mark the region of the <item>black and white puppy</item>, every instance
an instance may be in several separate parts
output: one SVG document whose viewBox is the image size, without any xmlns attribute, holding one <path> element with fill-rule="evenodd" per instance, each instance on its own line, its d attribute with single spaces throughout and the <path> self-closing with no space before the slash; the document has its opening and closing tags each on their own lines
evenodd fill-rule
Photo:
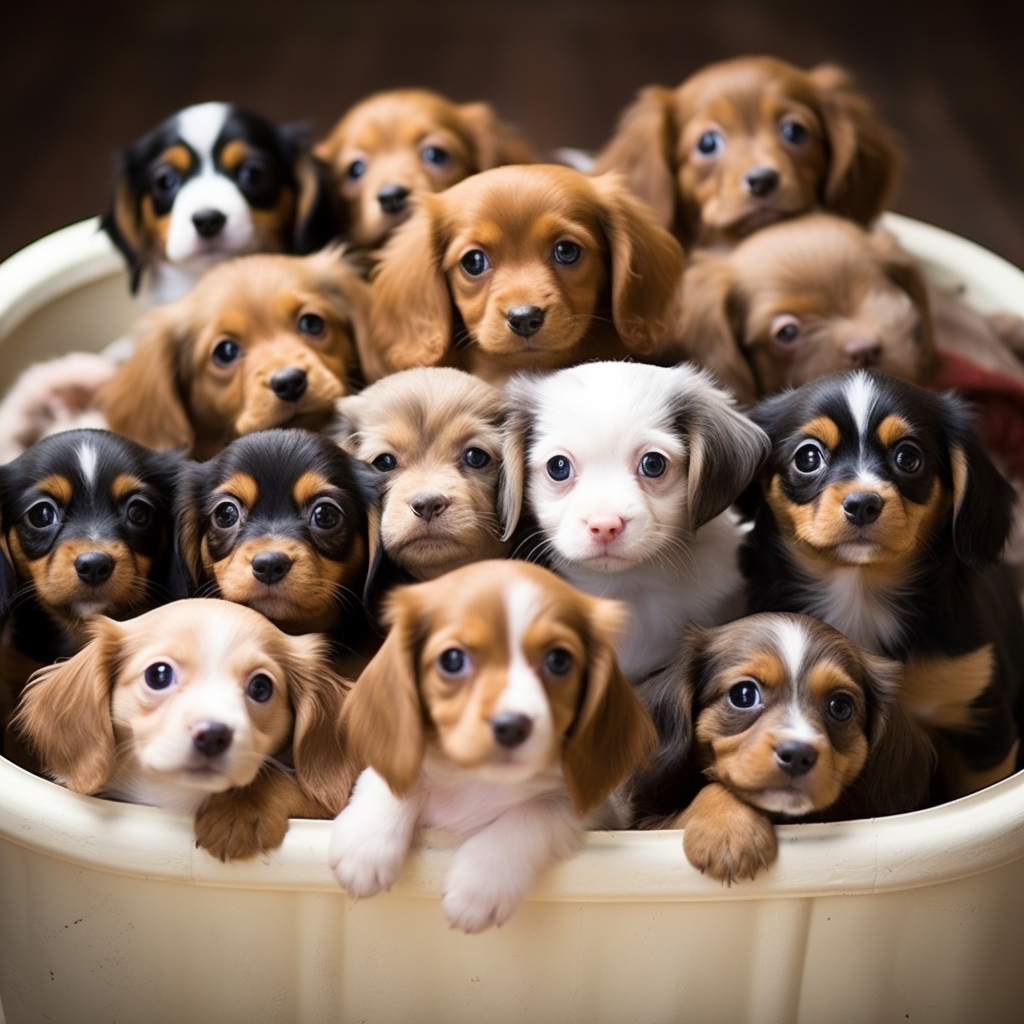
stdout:
<svg viewBox="0 0 1024 1024">
<path fill-rule="evenodd" d="M 304 127 L 282 126 L 229 103 L 207 102 L 181 109 L 120 152 L 111 205 L 100 224 L 126 259 L 133 294 L 143 282 L 153 304 L 172 301 L 183 295 L 210 265 L 233 256 L 255 252 L 309 253 L 322 247 L 338 234 L 328 169 L 310 153 L 310 140 Z"/>
<path fill-rule="evenodd" d="M 714 385 L 710 375 L 687 364 L 667 368 L 631 362 L 595 361 L 544 375 L 517 375 L 507 385 L 510 406 L 508 467 L 525 467 L 523 490 L 527 519 L 536 527 L 515 553 L 545 563 L 584 592 L 622 600 L 632 611 L 631 622 L 616 651 L 625 674 L 634 684 L 675 657 L 680 630 L 689 622 L 710 626 L 732 619 L 743 611 L 743 583 L 737 560 L 741 528 L 729 506 L 748 485 L 769 448 L 765 433 L 737 410 L 728 394 Z"/>
<path fill-rule="evenodd" d="M 1024 615 L 1008 573 L 997 563 L 1011 527 L 1014 492 L 979 445 L 967 404 L 951 393 L 936 393 L 890 375 L 861 370 L 829 376 L 762 401 L 750 415 L 770 436 L 773 450 L 752 492 L 753 526 L 740 557 L 748 580 L 751 611 L 799 611 L 824 620 L 864 648 L 906 662 L 903 703 L 940 736 L 939 752 L 946 796 L 962 795 L 1004 777 L 1019 767 L 1015 709 L 1024 686 Z"/>
</svg>

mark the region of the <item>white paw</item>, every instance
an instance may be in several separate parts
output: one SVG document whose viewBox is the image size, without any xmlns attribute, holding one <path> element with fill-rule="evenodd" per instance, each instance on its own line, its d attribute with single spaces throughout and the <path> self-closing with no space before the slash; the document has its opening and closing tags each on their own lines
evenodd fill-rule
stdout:
<svg viewBox="0 0 1024 1024">
<path fill-rule="evenodd" d="M 408 843 L 405 837 L 392 831 L 363 828 L 358 815 L 349 815 L 347 809 L 335 818 L 328 849 L 328 863 L 342 887 L 356 898 L 365 898 L 390 889 L 400 874 L 408 852 Z"/>
<path fill-rule="evenodd" d="M 525 897 L 525 887 L 515 884 L 507 877 L 499 878 L 495 864 L 475 864 L 458 859 L 458 853 L 446 877 L 441 909 L 452 927 L 467 933 L 477 933 L 493 926 L 501 926 L 513 913 Z"/>
</svg>

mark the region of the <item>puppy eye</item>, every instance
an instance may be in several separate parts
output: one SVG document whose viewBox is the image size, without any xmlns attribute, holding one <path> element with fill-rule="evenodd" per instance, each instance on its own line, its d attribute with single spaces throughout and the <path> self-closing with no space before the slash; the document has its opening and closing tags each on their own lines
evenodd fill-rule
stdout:
<svg viewBox="0 0 1024 1024">
<path fill-rule="evenodd" d="M 346 173 L 347 178 L 354 181 L 362 177 L 367 169 L 367 165 L 365 161 L 361 159 L 356 159 L 348 167 Z"/>
<path fill-rule="evenodd" d="M 221 366 L 226 366 L 238 359 L 241 354 L 241 348 L 235 340 L 225 338 L 218 342 L 213 350 L 212 357 L 214 362 Z"/>
<path fill-rule="evenodd" d="M 398 459 L 392 453 L 382 453 L 372 460 L 371 465 L 380 472 L 389 472 L 398 467 Z"/>
<path fill-rule="evenodd" d="M 836 720 L 840 722 L 847 722 L 852 716 L 855 709 L 855 704 L 853 698 L 848 694 L 844 692 L 839 692 L 832 695 L 829 699 L 827 707 L 829 715 Z"/>
<path fill-rule="evenodd" d="M 784 140 L 794 145 L 800 145 L 807 141 L 809 133 L 805 126 L 796 121 L 790 120 L 783 120 L 779 126 L 779 133 Z"/>
<path fill-rule="evenodd" d="M 580 258 L 582 254 L 582 248 L 577 244 L 570 241 L 563 240 L 556 243 L 554 247 L 554 258 L 559 264 L 570 265 L 576 263 Z"/>
<path fill-rule="evenodd" d="M 460 264 L 465 272 L 471 276 L 478 276 L 484 273 L 491 265 L 486 255 L 482 250 L 475 249 L 466 253 L 461 259 Z"/>
<path fill-rule="evenodd" d="M 545 668 L 552 674 L 556 676 L 563 676 L 569 673 L 573 667 L 574 661 L 572 654 L 567 650 L 560 648 L 555 648 L 546 655 L 544 662 Z"/>
<path fill-rule="evenodd" d="M 163 197 L 170 197 L 178 190 L 182 181 L 182 173 L 171 165 L 161 164 L 154 169 L 150 179 L 150 187 L 153 192 Z"/>
<path fill-rule="evenodd" d="M 473 469 L 481 469 L 490 463 L 491 457 L 488 453 L 481 449 L 477 448 L 468 448 L 463 455 L 463 462 L 469 467 Z"/>
<path fill-rule="evenodd" d="M 256 673 L 248 682 L 246 688 L 246 695 L 257 703 L 265 703 L 271 699 L 274 691 L 274 684 L 272 679 L 267 675 L 263 673 Z"/>
<path fill-rule="evenodd" d="M 441 165 L 445 163 L 449 160 L 449 153 L 444 149 L 438 146 L 428 145 L 421 150 L 421 156 L 424 161 L 437 165 Z"/>
<path fill-rule="evenodd" d="M 57 507 L 52 501 L 45 500 L 36 503 L 28 509 L 25 517 L 27 521 L 33 528 L 43 530 L 57 525 L 60 521 L 60 513 Z"/>
<path fill-rule="evenodd" d="M 730 703 L 738 709 L 750 709 L 759 705 L 761 701 L 758 686 L 751 680 L 744 680 L 731 687 L 728 694 Z"/>
<path fill-rule="evenodd" d="M 321 316 L 311 313 L 305 313 L 299 319 L 297 325 L 299 331 L 304 334 L 314 337 L 319 337 L 324 334 L 326 327 L 325 321 Z"/>
<path fill-rule="evenodd" d="M 893 453 L 893 462 L 897 469 L 906 474 L 913 474 L 919 471 L 923 464 L 923 455 L 916 445 L 906 442 L 897 446 Z"/>
<path fill-rule="evenodd" d="M 441 653 L 437 660 L 437 666 L 442 675 L 453 677 L 463 675 L 469 670 L 469 658 L 466 652 L 457 648 L 450 648 Z"/>
<path fill-rule="evenodd" d="M 250 158 L 243 161 L 237 168 L 235 179 L 240 188 L 247 194 L 259 196 L 270 192 L 273 184 L 273 173 L 266 161 L 260 158 Z"/>
<path fill-rule="evenodd" d="M 168 663 L 158 662 L 146 668 L 143 675 L 146 685 L 153 690 L 164 690 L 175 682 L 175 674 L 173 669 Z"/>
<path fill-rule="evenodd" d="M 783 314 L 772 319 L 769 330 L 772 338 L 783 345 L 791 344 L 797 339 L 800 333 L 800 322 L 796 317 L 789 314 Z"/>
<path fill-rule="evenodd" d="M 724 146 L 724 138 L 720 132 L 715 130 L 708 130 L 702 134 L 698 140 L 696 147 L 697 151 L 703 155 L 708 156 L 718 153 Z"/>
<path fill-rule="evenodd" d="M 215 526 L 225 530 L 233 528 L 239 521 L 241 515 L 239 507 L 233 501 L 223 501 L 214 508 L 212 515 L 212 520 Z"/>
<path fill-rule="evenodd" d="M 322 501 L 315 505 L 310 514 L 310 523 L 314 528 L 325 531 L 335 529 L 342 520 L 343 516 L 340 507 L 332 501 Z"/>
<path fill-rule="evenodd" d="M 644 454 L 639 463 L 639 470 L 642 475 L 649 478 L 658 478 L 664 475 L 667 469 L 668 463 L 664 455 L 657 452 L 649 452 Z"/>
<path fill-rule="evenodd" d="M 806 474 L 817 473 L 827 462 L 827 457 L 818 444 L 814 443 L 805 443 L 798 448 L 793 459 L 793 464 L 798 472 Z"/>
<path fill-rule="evenodd" d="M 150 503 L 142 498 L 136 497 L 129 501 L 125 510 L 125 517 L 131 526 L 139 528 L 145 528 L 153 522 L 155 511 Z"/>
<path fill-rule="evenodd" d="M 546 465 L 546 470 L 550 478 L 557 482 L 563 482 L 569 479 L 572 474 L 573 468 L 569 459 L 564 456 L 559 455 L 549 459 Z"/>
</svg>

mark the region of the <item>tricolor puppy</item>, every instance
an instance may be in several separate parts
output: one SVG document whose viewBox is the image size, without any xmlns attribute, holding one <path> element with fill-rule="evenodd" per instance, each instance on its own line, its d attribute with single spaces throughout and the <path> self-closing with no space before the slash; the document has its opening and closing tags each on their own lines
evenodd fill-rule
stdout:
<svg viewBox="0 0 1024 1024">
<path fill-rule="evenodd" d="M 237 436 L 272 427 L 291 426 L 319 429 L 332 418 L 335 400 L 350 390 L 359 379 L 358 348 L 368 306 L 368 286 L 342 251 L 333 247 L 308 256 L 262 254 L 242 256 L 212 268 L 182 299 L 146 313 L 131 328 L 137 340 L 134 352 L 99 389 L 93 403 L 113 429 L 157 448 L 183 447 L 197 458 L 209 458 Z"/>
<path fill-rule="evenodd" d="M 100 222 L 127 262 L 133 293 L 144 282 L 154 304 L 172 301 L 184 294 L 209 267 L 232 256 L 256 252 L 309 253 L 320 248 L 339 234 L 327 169 L 311 156 L 306 129 L 279 126 L 263 117 L 228 103 L 210 102 L 188 107 L 166 119 L 120 153 L 111 206 Z"/>
<path fill-rule="evenodd" d="M 14 724 L 38 750 L 47 773 L 69 789 L 194 815 L 197 844 L 222 860 L 252 857 L 281 845 L 291 817 L 331 817 L 345 802 L 359 769 L 346 749 L 337 721 L 349 685 L 331 671 L 320 637 L 289 637 L 252 609 L 212 598 L 176 601 L 122 623 L 100 616 L 89 625 L 91 641 L 71 659 L 41 670 L 28 685 Z"/>
<path fill-rule="evenodd" d="M 887 207 L 903 161 L 890 132 L 844 70 L 828 63 L 806 70 L 770 56 L 745 56 L 706 65 L 675 88 L 647 86 L 623 113 L 615 133 L 595 161 L 596 172 L 616 171 L 625 175 L 633 192 L 651 204 L 660 224 L 674 231 L 685 247 L 728 246 L 765 225 L 821 207 L 867 225 Z"/>
<path fill-rule="evenodd" d="M 335 821 L 328 860 L 343 887 L 360 899 L 390 888 L 400 873 L 419 826 L 443 828 L 461 841 L 445 877 L 442 910 L 452 926 L 473 933 L 504 922 L 524 899 L 538 874 L 554 862 L 573 855 L 579 843 L 585 815 L 600 806 L 654 744 L 654 729 L 616 663 L 613 642 L 626 614 L 618 604 L 585 596 L 541 567 L 508 560 L 487 560 L 459 568 L 437 579 L 392 590 L 387 611 L 390 631 L 384 645 L 355 684 L 343 713 L 355 752 L 369 764 L 357 782 L 350 802 Z"/>
<path fill-rule="evenodd" d="M 805 612 L 829 623 L 863 648 L 907 662 L 901 699 L 920 721 L 939 732 L 941 762 L 948 794 L 956 797 L 1004 777 L 1019 767 L 1016 716 L 1024 678 L 1024 620 L 1015 590 L 998 561 L 1010 529 L 1014 492 L 979 445 L 968 406 L 951 393 L 937 393 L 888 375 L 851 370 L 762 401 L 751 414 L 772 439 L 772 451 L 753 494 L 754 522 L 743 553 L 752 610 Z"/>
<path fill-rule="evenodd" d="M 509 466 L 525 465 L 525 508 L 537 527 L 515 553 L 544 563 L 587 593 L 620 599 L 632 610 L 630 625 L 616 648 L 624 673 L 635 683 L 676 656 L 676 639 L 688 621 L 712 626 L 743 613 L 743 585 L 737 560 L 741 528 L 730 506 L 751 481 L 769 446 L 763 431 L 738 412 L 728 394 L 713 385 L 710 375 L 689 365 L 661 367 L 629 362 L 593 362 L 546 375 L 518 375 L 505 387 L 511 407 Z"/>
<path fill-rule="evenodd" d="M 689 861 L 714 878 L 730 884 L 769 867 L 777 855 L 775 822 L 836 820 L 899 813 L 924 805 L 935 754 L 923 731 L 912 723 L 898 702 L 902 673 L 901 663 L 863 651 L 830 626 L 803 615 L 765 613 L 744 617 L 711 630 L 692 626 L 680 659 L 645 682 L 638 692 L 659 730 L 661 745 L 650 766 L 635 773 L 629 784 L 635 822 L 642 827 L 683 828 L 683 847 Z"/>
<path fill-rule="evenodd" d="M 381 244 L 395 227 L 410 216 L 413 196 L 423 192 L 440 192 L 470 175 L 505 164 L 533 163 L 533 154 L 498 117 L 489 105 L 481 102 L 460 104 L 424 89 L 394 89 L 373 94 L 352 106 L 313 151 L 330 169 L 339 203 L 339 222 L 344 236 L 358 247 L 372 248 Z"/>
</svg>

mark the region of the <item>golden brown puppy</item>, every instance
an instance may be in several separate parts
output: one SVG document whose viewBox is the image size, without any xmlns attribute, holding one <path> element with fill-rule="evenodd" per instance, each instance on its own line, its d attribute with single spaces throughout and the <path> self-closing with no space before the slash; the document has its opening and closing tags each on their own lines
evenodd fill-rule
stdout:
<svg viewBox="0 0 1024 1024">
<path fill-rule="evenodd" d="M 27 687 L 14 724 L 37 749 L 47 773 L 72 790 L 194 814 L 197 843 L 222 860 L 252 857 L 283 842 L 290 817 L 331 817 L 344 805 L 359 768 L 347 752 L 338 721 L 348 684 L 332 672 L 319 636 L 289 637 L 252 609 L 216 598 L 177 601 L 123 622 L 98 616 L 90 625 L 92 640 L 73 658 L 39 671 Z"/>
<path fill-rule="evenodd" d="M 359 247 L 378 246 L 410 213 L 410 197 L 419 192 L 440 192 L 473 173 L 505 164 L 534 162 L 533 154 L 496 115 L 486 102 L 458 104 L 424 89 L 397 89 L 374 94 L 353 106 L 337 123 L 326 138 L 315 147 L 315 154 L 330 165 L 341 204 L 342 234 Z"/>
<path fill-rule="evenodd" d="M 591 177 L 573 169 L 554 165 L 502 167 L 475 175 L 442 193 L 420 196 L 415 213 L 384 247 L 373 283 L 370 324 L 371 351 L 363 353 L 363 367 L 370 381 L 400 369 L 426 365 L 454 365 L 498 384 L 515 370 L 559 368 L 594 358 L 635 357 L 651 361 L 675 362 L 683 356 L 675 342 L 679 328 L 681 279 L 685 260 L 680 244 L 654 222 L 650 210 L 627 191 L 617 176 Z"/>
<path fill-rule="evenodd" d="M 827 209 L 867 225 L 888 206 L 903 161 L 891 134 L 842 68 L 825 64 L 806 71 L 770 56 L 744 56 L 704 66 L 675 89 L 647 86 L 621 116 L 618 128 L 595 162 L 596 173 L 614 170 L 624 174 L 634 192 L 652 205 L 660 223 L 673 231 L 686 247 L 730 244 L 766 224 L 817 208 Z"/>
<path fill-rule="evenodd" d="M 501 390 L 463 371 L 442 366 L 409 369 L 386 377 L 361 392 L 338 401 L 339 420 L 334 432 L 343 447 L 379 473 L 381 504 L 380 540 L 383 553 L 395 566 L 417 580 L 431 579 L 468 562 L 509 554 L 513 501 L 502 457 L 502 427 L 507 407 Z"/>
<path fill-rule="evenodd" d="M 94 403 L 114 430 L 155 448 L 184 448 L 196 459 L 208 458 L 238 436 L 269 427 L 298 426 L 319 430 L 330 418 L 335 400 L 347 392 L 359 373 L 357 349 L 368 306 L 368 287 L 340 249 L 329 249 L 305 257 L 268 254 L 242 256 L 213 267 L 181 300 L 154 310 L 136 322 L 136 350 L 98 391 Z"/>
</svg>

